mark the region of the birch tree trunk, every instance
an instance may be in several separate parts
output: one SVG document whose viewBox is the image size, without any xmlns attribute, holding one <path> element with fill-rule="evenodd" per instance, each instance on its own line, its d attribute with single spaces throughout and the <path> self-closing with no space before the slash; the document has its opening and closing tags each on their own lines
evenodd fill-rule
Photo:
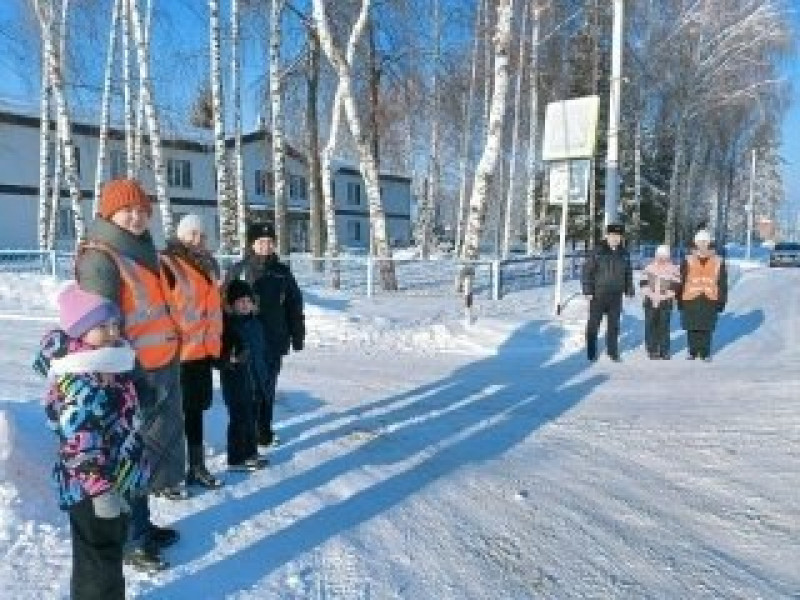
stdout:
<svg viewBox="0 0 800 600">
<path fill-rule="evenodd" d="M 71 130 L 71 122 L 64 90 L 63 71 L 52 36 L 52 10 L 42 6 L 42 0 L 35 0 L 35 5 L 44 42 L 48 73 L 48 77 L 51 83 L 56 106 L 58 135 L 63 142 L 65 174 L 70 196 L 77 242 L 82 242 L 85 237 L 85 226 L 82 211 L 80 184 L 77 169 L 75 151 Z M 64 34 L 67 2 L 64 3 L 62 14 L 62 37 Z M 54 210 L 58 209 L 59 204 L 55 203 Z M 56 188 L 60 187 L 56 181 Z M 52 9 L 52 3 L 49 8 Z"/>
<path fill-rule="evenodd" d="M 526 198 L 527 254 L 532 256 L 538 248 L 537 237 L 536 197 L 538 162 L 538 119 L 539 115 L 538 100 L 538 66 L 540 19 L 540 9 L 538 5 L 538 0 L 533 0 L 536 4 L 532 9 L 532 35 L 530 55 L 530 75 L 529 88 L 530 104 L 528 160 L 528 184 Z"/>
<path fill-rule="evenodd" d="M 49 249 L 50 229 L 50 219 L 51 205 L 49 191 L 52 184 L 49 170 L 50 152 L 50 131 L 51 127 L 50 112 L 50 102 L 51 92 L 46 65 L 46 57 L 43 45 L 42 48 L 42 65 L 40 111 L 40 153 L 38 227 L 38 241 L 40 250 Z"/>
<path fill-rule="evenodd" d="M 484 126 L 484 139 L 488 136 L 489 122 L 489 117 L 491 108 L 492 92 L 492 81 L 489 75 L 492 71 L 492 47 L 491 42 L 492 38 L 491 31 L 491 26 L 492 16 L 491 14 L 492 0 L 485 0 L 484 13 L 483 12 L 484 22 L 483 40 L 484 46 L 484 104 L 483 108 Z"/>
<path fill-rule="evenodd" d="M 162 153 L 162 144 L 160 124 L 155 106 L 149 69 L 149 50 L 145 44 L 141 17 L 135 0 L 129 0 L 129 5 L 133 35 L 137 48 L 137 53 L 142 95 L 147 122 L 150 135 L 150 143 L 156 187 L 156 194 L 160 209 L 165 239 L 169 239 L 173 234 L 171 206 L 167 188 L 166 173 Z"/>
<path fill-rule="evenodd" d="M 224 114 L 221 74 L 220 28 L 219 19 L 219 0 L 209 0 L 210 36 L 210 71 L 212 103 L 212 112 L 214 135 L 216 190 L 219 219 L 219 228 L 220 251 L 224 254 L 231 254 L 236 243 L 236 216 L 232 206 L 227 187 L 227 166 L 225 152 Z"/>
<path fill-rule="evenodd" d="M 274 181 L 274 215 L 277 246 L 277 251 L 280 256 L 287 256 L 290 250 L 287 209 L 284 130 L 284 122 L 282 102 L 283 89 L 281 73 L 281 54 L 282 32 L 281 19 L 285 0 L 271 0 L 270 33 L 269 59 L 270 67 L 270 87 L 272 138 L 272 150 Z"/>
<path fill-rule="evenodd" d="M 342 111 L 342 86 L 339 82 L 334 95 L 330 129 L 328 141 L 322 153 L 322 166 L 323 180 L 322 191 L 324 203 L 326 226 L 326 254 L 330 260 L 331 278 L 332 289 L 340 289 L 340 279 L 339 266 L 336 260 L 338 256 L 338 242 L 335 200 L 333 187 L 335 182 L 332 166 L 332 160 L 336 147 Z"/>
<path fill-rule="evenodd" d="M 469 215 L 462 258 L 466 260 L 476 260 L 479 256 L 479 249 L 487 203 L 487 193 L 500 156 L 507 95 L 509 84 L 509 57 L 511 41 L 511 29 L 513 10 L 513 0 L 497 0 L 497 27 L 494 39 L 494 62 L 493 91 L 489 116 L 486 143 L 475 173 L 469 208 Z M 472 303 L 472 286 L 474 275 L 473 271 L 467 271 L 464 289 L 466 305 L 470 307 Z"/>
<path fill-rule="evenodd" d="M 684 135 L 684 125 L 683 120 L 681 117 L 675 130 L 674 159 L 671 176 L 664 239 L 664 244 L 673 245 L 675 240 L 676 217 L 680 185 L 679 177 L 683 161 Z"/>
<path fill-rule="evenodd" d="M 507 184 L 507 192 L 503 233 L 502 256 L 508 259 L 510 248 L 513 206 L 516 186 L 516 169 L 521 111 L 521 101 L 522 81 L 524 70 L 524 56 L 527 31 L 528 11 L 529 4 L 524 2 L 519 47 L 519 60 L 517 70 L 514 106 L 514 117 L 512 131 L 512 143 L 509 172 Z"/>
<path fill-rule="evenodd" d="M 311 252 L 313 259 L 322 259 L 323 251 L 323 180 L 321 172 L 319 138 L 318 99 L 320 68 L 320 48 L 318 36 L 313 27 L 308 27 L 309 44 L 307 72 L 307 93 L 306 116 L 309 174 L 308 186 L 309 198 L 309 229 Z M 323 265 L 319 260 L 314 260 L 314 269 L 321 269 Z"/>
<path fill-rule="evenodd" d="M 131 31 L 133 16 L 131 7 L 137 0 L 124 0 L 122 34 L 122 70 L 123 92 L 123 116 L 125 132 L 126 162 L 126 175 L 128 179 L 132 179 L 136 176 L 134 160 L 135 149 L 134 144 L 133 121 L 131 68 L 132 50 L 133 43 Z M 139 58 L 141 62 L 143 56 L 148 56 L 140 54 Z"/>
<path fill-rule="evenodd" d="M 133 148 L 134 155 L 133 159 L 134 177 L 139 178 L 141 173 L 143 157 L 144 115 L 144 107 L 142 89 L 142 82 L 139 80 L 139 90 L 136 101 L 136 107 L 134 139 Z M 152 0 L 147 0 L 146 9 L 144 31 L 145 45 L 148 57 L 150 50 L 150 40 L 152 16 Z"/>
<path fill-rule="evenodd" d="M 465 211 L 467 203 L 468 181 L 467 173 L 469 162 L 470 150 L 472 143 L 472 118 L 476 89 L 478 56 L 480 37 L 480 25 L 482 17 L 483 4 L 481 0 L 478 5 L 476 14 L 472 55 L 471 74 L 464 111 L 464 126 L 462 138 L 460 173 L 459 200 L 456 227 L 456 237 L 454 247 L 455 254 L 460 256 L 463 243 L 463 235 L 465 220 Z"/>
<path fill-rule="evenodd" d="M 369 205 L 370 219 L 370 234 L 374 244 L 375 254 L 379 257 L 378 266 L 383 287 L 387 290 L 397 290 L 397 284 L 393 262 L 391 260 L 391 249 L 388 241 L 387 224 L 380 194 L 378 169 L 368 139 L 363 129 L 353 93 L 352 65 L 334 44 L 332 38 L 323 0 L 313 0 L 314 16 L 320 37 L 321 47 L 337 73 L 342 95 L 342 101 L 349 126 L 358 150 L 361 174 L 364 181 Z M 361 37 L 367 21 L 371 0 L 362 0 L 360 12 L 350 37 L 350 45 Z"/>
<path fill-rule="evenodd" d="M 241 68 L 241 61 L 240 57 L 241 49 L 240 18 L 240 0 L 232 0 L 231 11 L 232 45 L 231 51 L 232 67 L 232 78 L 234 113 L 235 191 L 235 205 L 237 221 L 238 247 L 240 255 L 244 258 L 247 248 L 246 232 L 247 224 L 247 203 L 243 171 L 242 126 Z"/>
<path fill-rule="evenodd" d="M 106 160 L 108 136 L 110 121 L 111 90 L 112 74 L 116 49 L 117 30 L 119 17 L 122 7 L 121 0 L 115 0 L 112 7 L 112 15 L 110 29 L 107 58 L 105 68 L 102 98 L 100 130 L 97 156 L 92 214 L 97 214 L 102 185 L 106 179 Z"/>
<path fill-rule="evenodd" d="M 634 145 L 634 202 L 635 208 L 634 223 L 634 238 L 635 246 L 638 250 L 641 242 L 641 165 L 642 161 L 641 142 L 641 118 L 637 114 Z"/>
<path fill-rule="evenodd" d="M 431 151 L 429 165 L 429 181 L 427 192 L 423 197 L 425 202 L 421 230 L 421 256 L 425 260 L 429 259 L 432 240 L 432 232 L 436 204 L 437 206 L 440 173 L 439 158 L 439 121 L 440 117 L 439 102 L 439 76 L 438 72 L 441 60 L 441 37 L 440 4 L 439 0 L 434 0 L 433 12 L 434 36 L 434 47 L 432 85 L 432 115 L 431 138 Z"/>
</svg>

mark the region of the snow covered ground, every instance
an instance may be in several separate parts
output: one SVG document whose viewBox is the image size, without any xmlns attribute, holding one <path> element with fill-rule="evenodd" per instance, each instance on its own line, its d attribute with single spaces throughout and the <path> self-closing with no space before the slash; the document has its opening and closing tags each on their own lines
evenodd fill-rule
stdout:
<svg viewBox="0 0 800 600">
<path fill-rule="evenodd" d="M 277 418 L 284 444 L 272 453 L 272 467 L 253 476 L 224 474 L 228 485 L 181 502 L 154 501 L 156 521 L 178 527 L 182 541 L 165 552 L 174 568 L 152 579 L 127 572 L 131 599 L 274 599 L 783 598 L 800 598 L 800 304 L 800 271 L 772 270 L 751 265 L 740 271 L 717 333 L 714 363 L 685 362 L 685 339 L 677 329 L 673 333 L 675 357 L 671 362 L 645 360 L 642 348 L 642 315 L 638 300 L 627 302 L 623 319 L 623 364 L 585 362 L 582 351 L 583 300 L 573 299 L 561 320 L 551 319 L 549 290 L 514 293 L 497 303 L 481 300 L 476 324 L 466 329 L 456 299 L 381 296 L 372 301 L 308 290 L 308 348 L 285 361 Z M 54 310 L 49 297 L 56 283 L 44 277 L 16 275 L 0 279 L 0 597 L 17 600 L 67 597 L 70 553 L 66 518 L 57 510 L 48 477 L 54 443 L 45 427 L 41 400 L 43 385 L 28 368 L 33 351 Z M 214 471 L 223 471 L 226 413 L 219 399 L 206 415 L 209 463 Z"/>
</svg>

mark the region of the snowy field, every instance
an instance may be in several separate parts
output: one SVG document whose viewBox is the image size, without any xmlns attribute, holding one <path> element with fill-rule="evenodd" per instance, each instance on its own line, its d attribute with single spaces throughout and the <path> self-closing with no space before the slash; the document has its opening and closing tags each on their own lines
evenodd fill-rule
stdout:
<svg viewBox="0 0 800 600">
<path fill-rule="evenodd" d="M 551 319 L 549 289 L 512 293 L 499 302 L 479 301 L 476 324 L 466 329 L 456 299 L 417 297 L 358 299 L 308 289 L 308 348 L 286 359 L 277 411 L 279 433 L 286 443 L 272 453 L 272 466 L 252 476 L 225 474 L 226 487 L 179 502 L 154 500 L 156 522 L 177 526 L 183 539 L 164 553 L 174 567 L 153 579 L 126 572 L 131 599 L 388 599 L 679 598 L 800 598 L 800 272 L 749 266 L 735 272 L 736 282 L 715 339 L 715 361 L 710 364 L 686 361 L 683 332 L 673 331 L 674 360 L 651 362 L 644 357 L 640 299 L 626 302 L 623 324 L 623 363 L 587 363 L 582 353 L 583 299 L 572 300 L 561 320 Z M 40 404 L 44 386 L 28 368 L 35 346 L 55 311 L 50 297 L 56 283 L 39 275 L 0 275 L 0 598 L 12 600 L 65 598 L 68 590 L 70 555 L 67 520 L 57 508 L 48 478 L 54 444 Z M 209 466 L 223 473 L 226 413 L 219 397 L 206 415 Z"/>
</svg>

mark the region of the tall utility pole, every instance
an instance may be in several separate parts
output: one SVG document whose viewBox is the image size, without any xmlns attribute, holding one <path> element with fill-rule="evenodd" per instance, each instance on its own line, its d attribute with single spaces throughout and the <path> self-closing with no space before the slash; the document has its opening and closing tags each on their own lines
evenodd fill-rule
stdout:
<svg viewBox="0 0 800 600">
<path fill-rule="evenodd" d="M 604 221 L 606 225 L 616 220 L 618 214 L 619 194 L 618 136 L 620 123 L 621 78 L 624 0 L 614 0 L 612 51 L 612 69 L 610 83 L 610 100 L 608 142 L 606 166 L 605 209 Z"/>
<path fill-rule="evenodd" d="M 746 250 L 746 258 L 748 261 L 751 257 L 752 239 L 753 235 L 754 217 L 754 184 L 756 173 L 756 152 L 753 148 L 751 156 L 751 169 L 749 191 L 749 202 L 747 206 L 747 227 Z"/>
</svg>

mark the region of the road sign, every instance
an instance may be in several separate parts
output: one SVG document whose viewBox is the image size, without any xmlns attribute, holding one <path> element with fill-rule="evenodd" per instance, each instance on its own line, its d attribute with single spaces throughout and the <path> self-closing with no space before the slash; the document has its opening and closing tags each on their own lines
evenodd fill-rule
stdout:
<svg viewBox="0 0 800 600">
<path fill-rule="evenodd" d="M 583 205 L 587 203 L 592 161 L 587 159 L 559 161 L 550 164 L 549 197 L 549 205 L 560 206 L 565 202 L 570 205 Z"/>
<path fill-rule="evenodd" d="M 542 156 L 544 161 L 551 161 L 593 157 L 595 152 L 596 138 L 600 101 L 598 96 L 583 97 L 549 103 L 546 108 Z"/>
</svg>

